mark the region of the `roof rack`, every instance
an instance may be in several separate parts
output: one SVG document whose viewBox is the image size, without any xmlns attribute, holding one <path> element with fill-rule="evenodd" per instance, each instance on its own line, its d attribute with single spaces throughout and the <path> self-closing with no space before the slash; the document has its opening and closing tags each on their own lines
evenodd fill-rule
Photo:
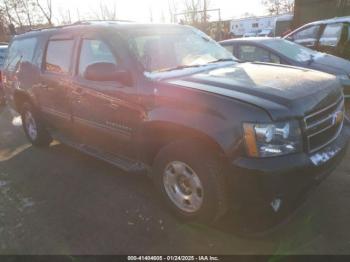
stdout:
<svg viewBox="0 0 350 262">
<path fill-rule="evenodd" d="M 78 21 L 72 24 L 73 25 L 82 25 L 86 24 L 101 23 L 134 23 L 134 21 L 128 20 L 80 20 L 82 21 Z"/>
<path fill-rule="evenodd" d="M 71 24 L 55 26 L 51 26 L 36 28 L 32 28 L 29 30 L 25 32 L 19 34 L 19 35 L 31 32 L 53 29 L 59 29 L 73 26 L 82 25 L 88 25 L 102 23 L 114 24 L 121 23 L 134 23 L 134 21 L 126 20 L 81 20 L 83 21 L 78 21 Z"/>
</svg>

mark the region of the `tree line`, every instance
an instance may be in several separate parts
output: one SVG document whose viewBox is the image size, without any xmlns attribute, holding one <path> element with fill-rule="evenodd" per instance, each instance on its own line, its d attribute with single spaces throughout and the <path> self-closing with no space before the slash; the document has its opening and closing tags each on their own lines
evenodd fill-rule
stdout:
<svg viewBox="0 0 350 262">
<path fill-rule="evenodd" d="M 18 32 L 22 32 L 39 27 L 48 27 L 60 24 L 68 24 L 74 22 L 71 14 L 74 10 L 68 9 L 64 11 L 60 11 L 53 8 L 53 4 L 54 0 L 0 0 L 0 41 L 5 41 L 4 36 L 10 34 L 15 28 Z M 168 10 L 156 10 L 161 13 L 161 22 L 181 23 L 193 25 L 201 28 L 204 28 L 210 19 L 213 13 L 208 11 L 212 4 L 211 0 L 165 0 L 167 3 Z M 117 0 L 111 1 L 104 1 L 100 0 L 98 8 L 94 8 L 88 18 L 80 16 L 79 11 L 75 9 L 75 20 L 93 19 L 102 20 L 118 20 L 118 12 Z M 278 14 L 292 12 L 294 5 L 294 0 L 261 0 L 268 13 L 273 14 Z M 150 5 L 149 14 L 149 21 L 154 22 L 154 11 Z"/>
</svg>

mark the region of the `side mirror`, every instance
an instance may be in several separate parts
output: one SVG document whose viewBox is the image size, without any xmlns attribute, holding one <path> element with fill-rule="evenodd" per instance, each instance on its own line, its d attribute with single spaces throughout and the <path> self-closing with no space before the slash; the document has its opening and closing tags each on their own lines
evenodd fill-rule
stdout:
<svg viewBox="0 0 350 262">
<path fill-rule="evenodd" d="M 286 37 L 286 40 L 293 42 L 294 42 L 294 38 L 293 35 L 289 35 L 291 36 Z"/>
<path fill-rule="evenodd" d="M 84 73 L 84 78 L 88 80 L 95 81 L 117 81 L 127 85 L 131 85 L 131 76 L 129 72 L 124 70 L 118 70 L 117 66 L 115 64 L 106 62 L 99 62 L 91 64 L 87 67 Z"/>
</svg>

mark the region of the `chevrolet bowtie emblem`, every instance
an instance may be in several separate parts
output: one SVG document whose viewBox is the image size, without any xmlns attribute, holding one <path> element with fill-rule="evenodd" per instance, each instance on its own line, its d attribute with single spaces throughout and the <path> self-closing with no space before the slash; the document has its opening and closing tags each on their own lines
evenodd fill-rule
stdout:
<svg viewBox="0 0 350 262">
<path fill-rule="evenodd" d="M 342 123 L 343 119 L 344 119 L 344 115 L 343 111 L 338 111 L 334 113 L 332 117 L 332 124 L 335 125 L 340 125 L 338 124 Z"/>
</svg>

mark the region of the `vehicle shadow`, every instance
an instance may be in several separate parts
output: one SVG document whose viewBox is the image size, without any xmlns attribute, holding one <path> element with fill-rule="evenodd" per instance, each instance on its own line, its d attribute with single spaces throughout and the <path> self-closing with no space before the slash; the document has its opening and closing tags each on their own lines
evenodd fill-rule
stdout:
<svg viewBox="0 0 350 262">
<path fill-rule="evenodd" d="M 304 242 L 311 242 L 318 237 L 310 225 L 310 210 L 303 210 L 289 221 L 269 232 L 263 230 L 256 234 L 246 229 L 262 222 L 264 218 L 245 214 L 237 214 L 232 211 L 214 225 L 210 226 L 194 224 L 184 224 L 172 217 L 165 209 L 162 202 L 148 177 L 134 174 L 127 174 L 104 162 L 88 156 L 61 144 L 54 144 L 46 149 L 26 148 L 5 161 L 0 161 L 0 209 L 7 213 L 3 228 L 8 234 L 0 242 L 16 244 L 10 250 L 21 250 L 21 252 L 38 252 L 38 243 L 45 241 L 46 250 L 56 250 L 61 247 L 63 253 L 68 252 L 86 254 L 89 250 L 100 254 L 125 252 L 150 253 L 189 253 L 193 252 L 221 254 L 242 254 L 247 253 L 268 254 L 280 249 L 284 252 L 291 251 L 289 245 L 280 247 L 281 243 L 285 243 L 287 237 L 292 243 L 294 248 Z M 188 241 L 177 243 L 183 234 L 188 235 Z M 6 180 L 12 189 L 5 193 L 6 187 L 1 186 Z M 20 218 L 21 227 L 16 228 L 17 224 L 12 223 Z M 132 245 L 138 241 L 143 245 Z M 187 246 L 189 242 L 198 244 Z M 18 233 L 22 240 L 18 241 Z M 31 204 L 28 209 L 28 199 Z M 32 234 L 36 236 L 33 241 Z"/>
</svg>

